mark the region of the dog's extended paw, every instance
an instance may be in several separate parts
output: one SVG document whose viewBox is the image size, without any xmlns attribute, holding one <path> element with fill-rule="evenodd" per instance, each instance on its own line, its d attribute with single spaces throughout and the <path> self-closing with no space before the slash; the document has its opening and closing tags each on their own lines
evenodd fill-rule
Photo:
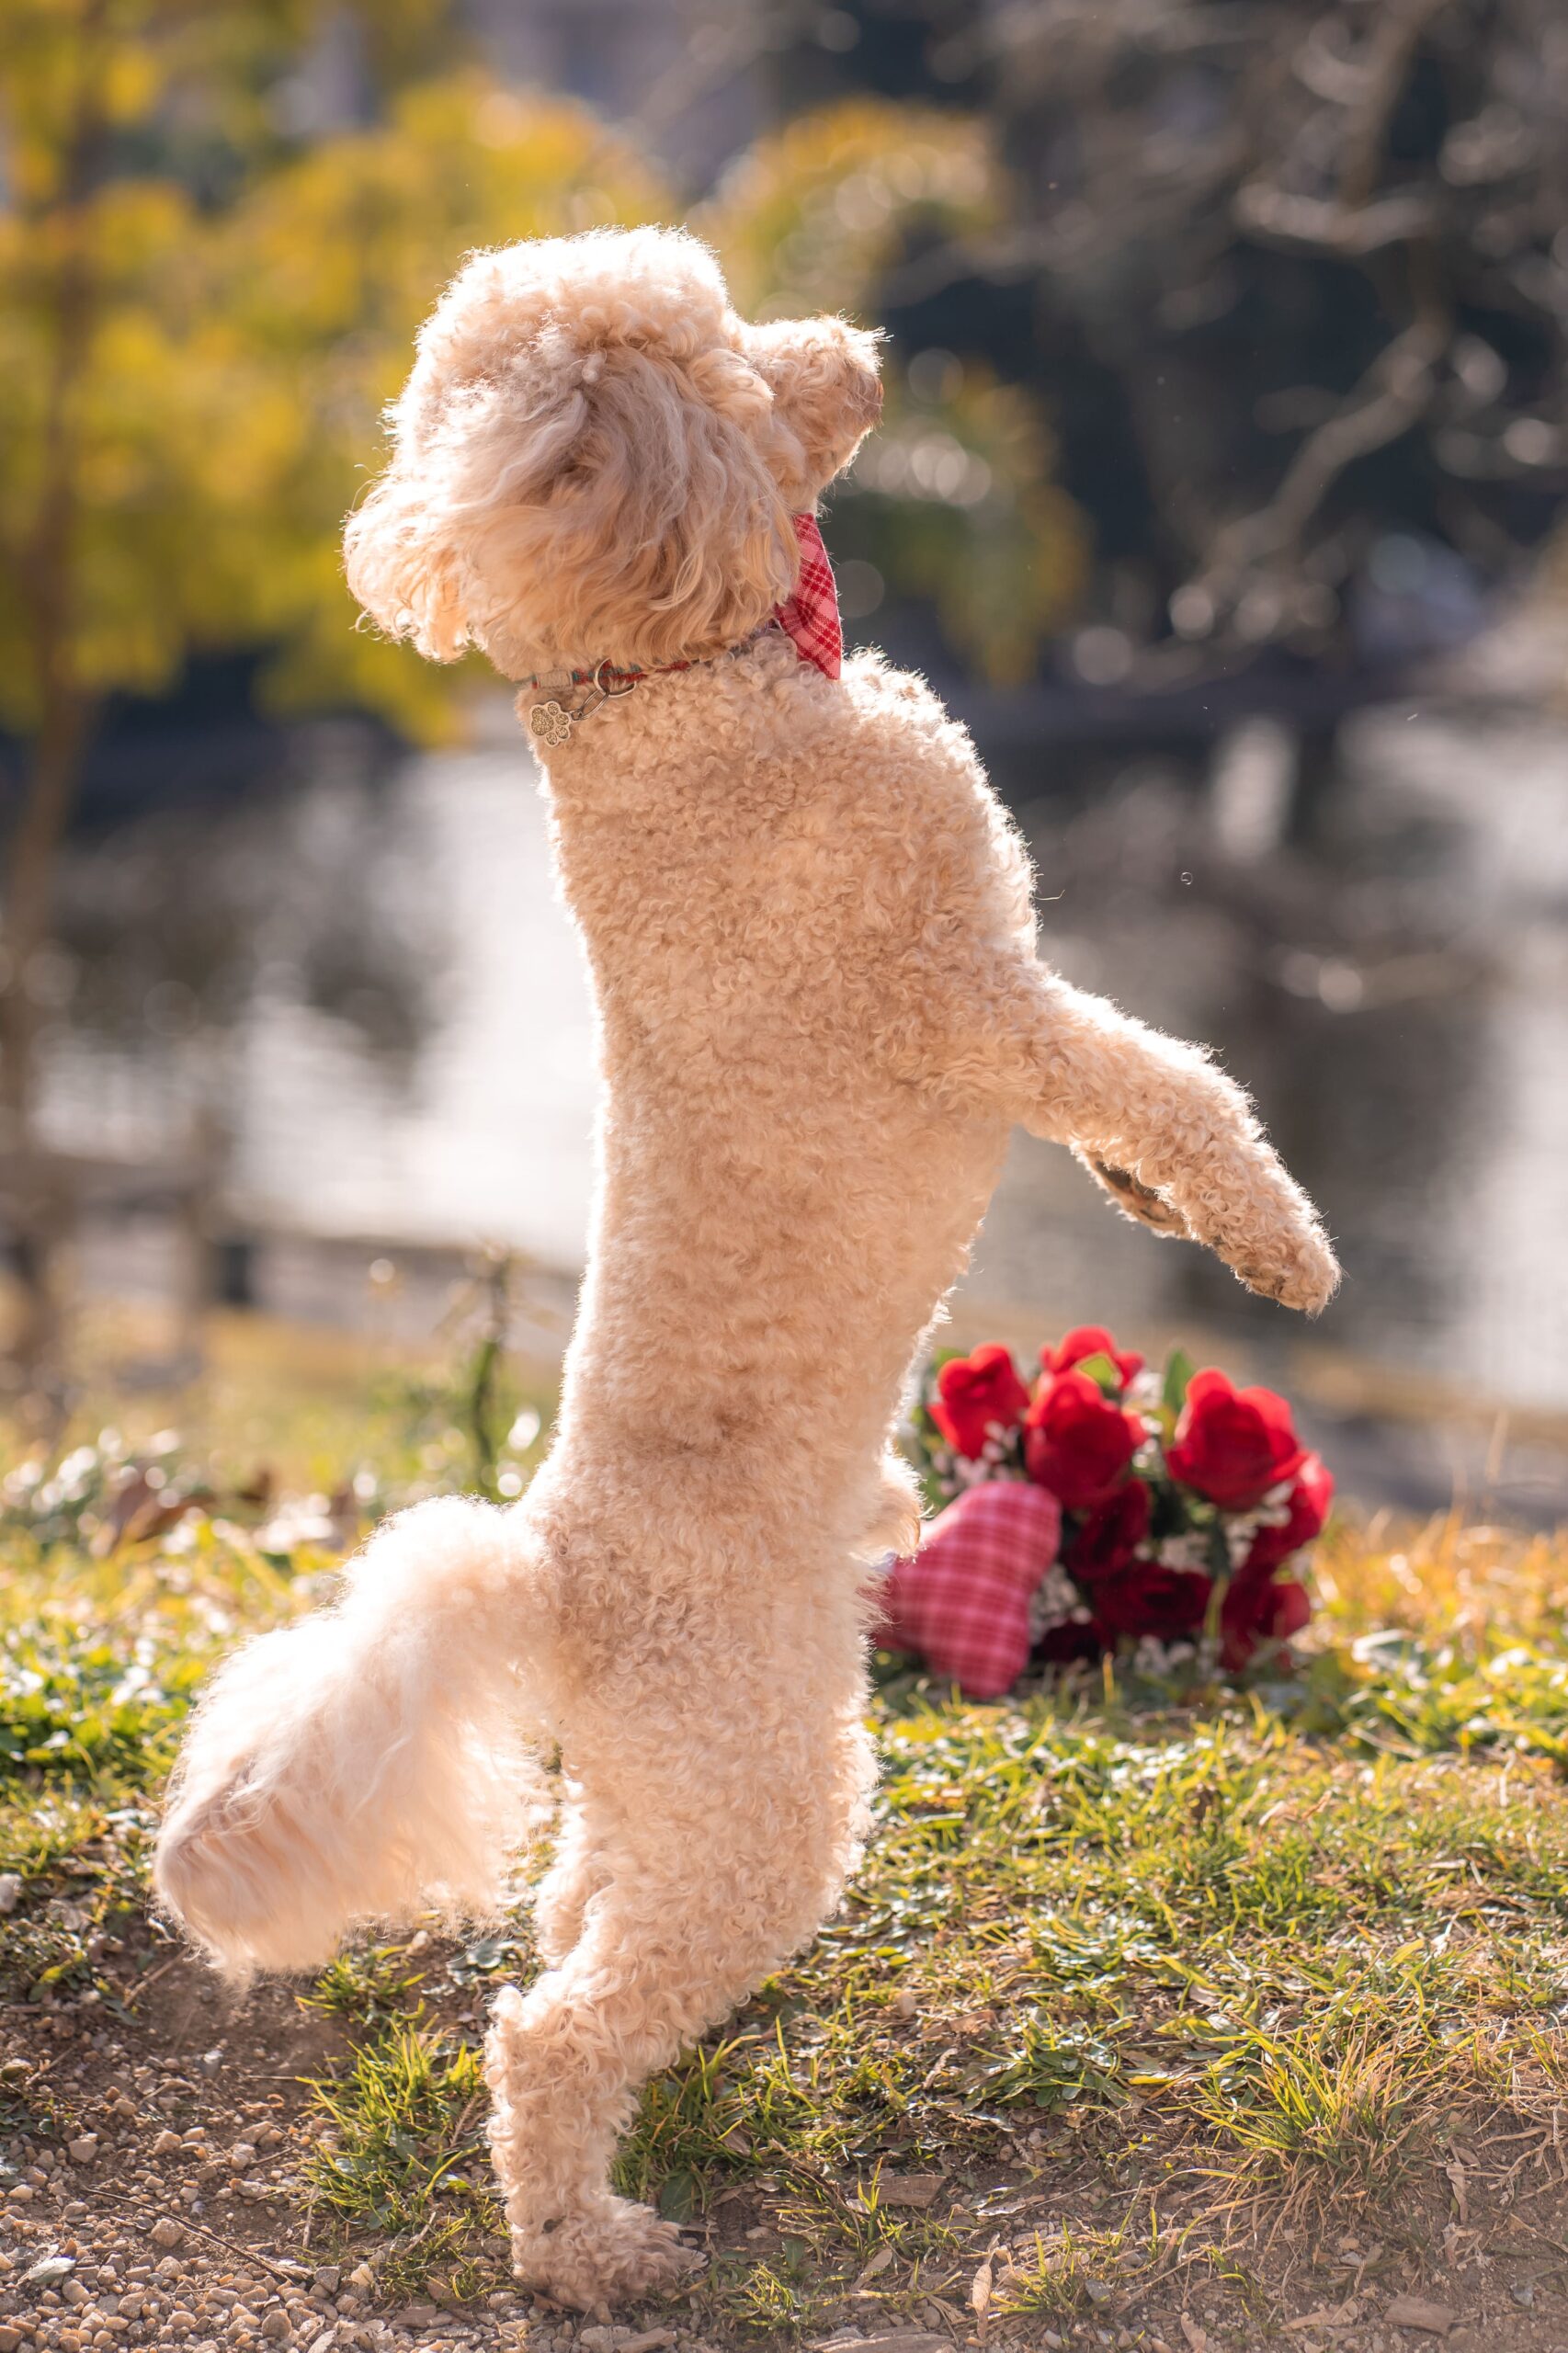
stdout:
<svg viewBox="0 0 1568 2353">
<path fill-rule="evenodd" d="M 1314 1223 L 1294 1220 L 1288 1225 L 1261 1236 L 1252 1225 L 1240 1237 L 1225 1232 L 1200 1234 L 1247 1288 L 1259 1295 L 1293 1309 L 1315 1315 L 1330 1302 L 1338 1287 L 1341 1270 L 1327 1240 Z"/>
<path fill-rule="evenodd" d="M 668 2291 L 687 2283 L 707 2258 L 681 2242 L 676 2225 L 659 2217 L 651 2208 L 610 2198 L 592 2211 L 545 2222 L 536 2228 L 512 2230 L 513 2268 L 520 2282 L 546 2292 L 558 2302 L 588 2312 Z"/>
</svg>

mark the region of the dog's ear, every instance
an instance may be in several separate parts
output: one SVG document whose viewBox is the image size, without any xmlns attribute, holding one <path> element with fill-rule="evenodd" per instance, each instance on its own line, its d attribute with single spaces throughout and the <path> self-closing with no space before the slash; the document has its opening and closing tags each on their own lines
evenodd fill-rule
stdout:
<svg viewBox="0 0 1568 2353">
<path fill-rule="evenodd" d="M 736 642 L 763 622 L 792 585 L 798 560 L 789 502 L 771 459 L 773 392 L 764 375 L 724 333 L 704 339 L 643 318 L 628 321 L 583 308 L 519 333 L 516 312 L 492 310 L 483 329 L 438 312 L 421 343 L 420 359 L 394 414 L 394 461 L 346 527 L 349 586 L 374 620 L 437 660 L 449 660 L 476 643 L 506 676 L 609 657 L 639 665 L 704 657 Z"/>
<path fill-rule="evenodd" d="M 420 356 L 404 392 L 389 414 L 394 442 L 392 462 L 345 525 L 347 585 L 368 614 L 391 635 L 409 638 L 427 658 L 455 660 L 472 643 L 483 645 L 501 587 L 495 570 L 529 512 L 542 509 L 571 460 L 588 415 L 585 393 L 555 370 L 501 364 L 471 374 L 458 367 L 451 335 L 438 336 L 439 311 L 421 337 Z"/>
<path fill-rule="evenodd" d="M 848 461 L 882 413 L 879 335 L 834 316 L 772 322 L 744 329 L 746 354 L 773 393 L 778 450 L 774 462 L 788 501 L 794 509 L 809 506 Z"/>
</svg>

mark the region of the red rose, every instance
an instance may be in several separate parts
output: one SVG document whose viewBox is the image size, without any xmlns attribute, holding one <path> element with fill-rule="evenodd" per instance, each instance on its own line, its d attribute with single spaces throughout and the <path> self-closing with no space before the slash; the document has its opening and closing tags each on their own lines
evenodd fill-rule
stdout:
<svg viewBox="0 0 1568 2353">
<path fill-rule="evenodd" d="M 1029 1405 L 1029 1393 L 1017 1373 L 1008 1349 L 998 1344 L 984 1344 L 967 1358 L 954 1358 L 942 1365 L 937 1375 L 937 1396 L 929 1405 L 930 1415 L 944 1438 L 957 1452 L 971 1460 L 981 1457 L 992 1425 L 1010 1430 L 1017 1426 Z"/>
<path fill-rule="evenodd" d="M 1092 1597 L 1096 1625 L 1108 1646 L 1119 1636 L 1174 1640 L 1195 1633 L 1203 1624 L 1212 1588 L 1212 1579 L 1199 1572 L 1173 1568 L 1153 1561 L 1135 1561 L 1126 1569 L 1096 1587 Z"/>
<path fill-rule="evenodd" d="M 1280 1526 L 1264 1526 L 1257 1530 L 1244 1563 L 1244 1572 L 1270 1570 L 1319 1534 L 1326 1521 L 1335 1489 L 1334 1478 L 1317 1455 L 1306 1455 L 1289 1499 L 1289 1518 Z"/>
<path fill-rule="evenodd" d="M 1042 1348 L 1040 1358 L 1041 1367 L 1048 1375 L 1057 1375 L 1071 1370 L 1087 1358 L 1102 1355 L 1115 1364 L 1123 1391 L 1143 1366 L 1144 1358 L 1139 1354 L 1119 1352 L 1111 1334 L 1102 1326 L 1085 1326 L 1070 1331 L 1055 1349 Z"/>
<path fill-rule="evenodd" d="M 1101 1654 L 1104 1645 L 1094 1625 L 1089 1621 L 1068 1620 L 1047 1628 L 1036 1644 L 1033 1655 L 1040 1664 L 1060 1665 L 1096 1660 Z"/>
<path fill-rule="evenodd" d="M 1195 1374 L 1165 1461 L 1172 1477 L 1226 1509 L 1244 1509 L 1258 1502 L 1269 1489 L 1294 1477 L 1307 1459 L 1297 1438 L 1288 1401 L 1258 1386 L 1238 1392 L 1224 1374 L 1211 1368 Z"/>
<path fill-rule="evenodd" d="M 1228 1668 L 1244 1667 L 1262 1643 L 1286 1642 L 1306 1626 L 1312 1608 L 1304 1587 L 1294 1579 L 1278 1579 L 1267 1568 L 1259 1572 L 1246 1567 L 1233 1578 L 1222 1601 L 1221 1615 L 1222 1657 Z"/>
<path fill-rule="evenodd" d="M 1029 1476 L 1057 1496 L 1065 1509 L 1085 1511 L 1108 1497 L 1125 1477 L 1130 1461 L 1146 1435 L 1141 1416 L 1108 1401 L 1090 1377 L 1074 1370 L 1043 1381 L 1025 1420 L 1025 1459 Z"/>
<path fill-rule="evenodd" d="M 1124 1570 L 1147 1535 L 1152 1513 L 1150 1490 L 1142 1481 L 1134 1477 L 1114 1491 L 1107 1500 L 1095 1507 L 1082 1523 L 1062 1558 L 1065 1569 L 1081 1586 L 1092 1586 Z"/>
</svg>

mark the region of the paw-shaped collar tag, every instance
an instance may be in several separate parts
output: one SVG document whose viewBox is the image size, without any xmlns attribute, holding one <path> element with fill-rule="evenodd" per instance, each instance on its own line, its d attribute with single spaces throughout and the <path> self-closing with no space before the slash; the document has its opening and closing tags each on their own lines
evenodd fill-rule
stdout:
<svg viewBox="0 0 1568 2353">
<path fill-rule="evenodd" d="M 528 722 L 531 733 L 544 746 L 555 748 L 568 742 L 574 725 L 605 702 L 631 692 L 645 673 L 619 671 L 608 660 L 600 663 L 590 676 L 563 669 L 540 674 L 531 683 L 549 697 L 528 707 Z M 585 690 L 573 708 L 560 699 L 580 685 Z"/>
</svg>

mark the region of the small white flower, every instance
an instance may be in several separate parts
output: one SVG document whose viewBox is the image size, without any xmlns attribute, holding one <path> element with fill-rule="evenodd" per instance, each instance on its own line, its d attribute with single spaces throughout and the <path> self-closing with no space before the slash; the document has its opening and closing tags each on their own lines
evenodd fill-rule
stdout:
<svg viewBox="0 0 1568 2353">
<path fill-rule="evenodd" d="M 1079 1605 L 1076 1591 L 1059 1565 L 1051 1564 L 1031 1599 L 1029 1609 L 1029 1630 L 1031 1641 L 1037 1643 L 1050 1627 L 1071 1620 Z"/>
</svg>

